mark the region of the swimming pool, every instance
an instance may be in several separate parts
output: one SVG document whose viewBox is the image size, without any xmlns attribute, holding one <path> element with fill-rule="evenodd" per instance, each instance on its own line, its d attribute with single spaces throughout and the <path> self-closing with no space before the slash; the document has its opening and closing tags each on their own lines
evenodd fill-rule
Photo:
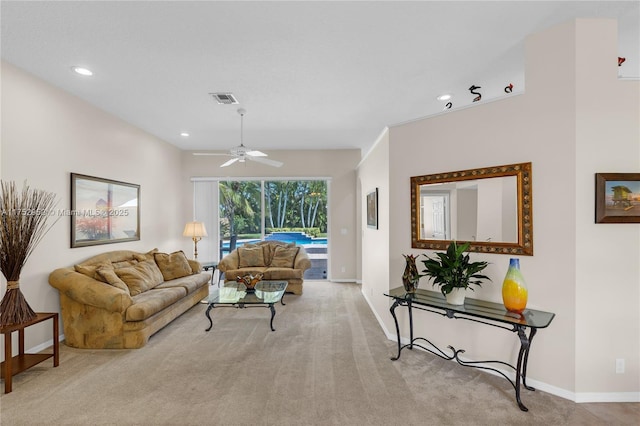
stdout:
<svg viewBox="0 0 640 426">
<path fill-rule="evenodd" d="M 294 242 L 299 245 L 327 245 L 327 238 L 316 238 L 310 237 L 303 233 L 299 232 L 278 232 L 270 234 L 265 237 L 265 241 L 280 241 L 288 243 Z M 254 243 L 261 241 L 260 239 L 248 239 L 244 240 L 238 240 L 235 247 L 239 247 L 245 244 Z M 222 245 L 223 248 L 229 249 L 229 241 L 224 241 Z"/>
</svg>

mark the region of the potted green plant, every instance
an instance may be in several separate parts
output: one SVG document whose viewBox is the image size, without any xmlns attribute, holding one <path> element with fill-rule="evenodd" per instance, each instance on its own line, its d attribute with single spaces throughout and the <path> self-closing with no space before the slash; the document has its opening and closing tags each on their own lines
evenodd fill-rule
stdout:
<svg viewBox="0 0 640 426">
<path fill-rule="evenodd" d="M 470 285 L 476 285 L 481 286 L 482 280 L 487 280 L 491 281 L 491 279 L 485 275 L 479 274 L 489 265 L 486 261 L 471 262 L 469 255 L 464 253 L 469 248 L 470 244 L 469 242 L 459 245 L 453 240 L 445 253 L 439 252 L 435 254 L 438 258 L 431 258 L 427 255 L 423 255 L 428 259 L 422 261 L 425 268 L 422 275 L 429 277 L 429 280 L 433 280 L 432 286 L 439 286 L 442 293 L 447 299 L 447 303 L 451 304 L 460 305 L 464 304 L 464 300 L 466 289 L 469 288 L 473 291 Z"/>
</svg>

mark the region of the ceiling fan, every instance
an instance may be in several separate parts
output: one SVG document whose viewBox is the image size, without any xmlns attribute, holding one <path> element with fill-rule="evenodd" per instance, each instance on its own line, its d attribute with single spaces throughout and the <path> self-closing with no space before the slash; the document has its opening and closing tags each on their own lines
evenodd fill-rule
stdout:
<svg viewBox="0 0 640 426">
<path fill-rule="evenodd" d="M 227 156 L 233 157 L 221 165 L 220 167 L 226 167 L 236 162 L 244 163 L 247 160 L 253 161 L 275 167 L 280 167 L 284 164 L 281 162 L 265 158 L 268 155 L 258 150 L 253 150 L 243 145 L 243 118 L 246 110 L 241 108 L 236 111 L 241 117 L 241 141 L 240 145 L 230 149 L 228 154 L 226 153 L 193 153 L 193 155 L 204 156 L 212 155 Z"/>
</svg>

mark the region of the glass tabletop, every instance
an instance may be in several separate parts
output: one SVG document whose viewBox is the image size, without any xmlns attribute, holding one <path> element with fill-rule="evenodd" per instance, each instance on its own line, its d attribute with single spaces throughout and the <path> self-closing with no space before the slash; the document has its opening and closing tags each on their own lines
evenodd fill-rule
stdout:
<svg viewBox="0 0 640 426">
<path fill-rule="evenodd" d="M 287 281 L 273 281 L 265 280 L 257 283 L 253 291 L 248 291 L 246 286 L 242 283 L 229 282 L 217 291 L 209 295 L 208 300 L 209 304 L 225 303 L 232 304 L 267 304 L 279 302 L 282 298 L 288 285 Z"/>
<path fill-rule="evenodd" d="M 410 301 L 414 305 L 419 305 L 446 310 L 474 317 L 497 321 L 503 323 L 518 325 L 534 328 L 544 328 L 548 326 L 556 315 L 553 313 L 531 309 L 525 309 L 521 315 L 508 312 L 502 304 L 466 297 L 464 305 L 452 305 L 447 303 L 444 296 L 440 292 L 418 289 L 414 294 L 406 293 L 404 287 L 398 287 L 388 291 L 385 295 L 399 300 Z"/>
</svg>

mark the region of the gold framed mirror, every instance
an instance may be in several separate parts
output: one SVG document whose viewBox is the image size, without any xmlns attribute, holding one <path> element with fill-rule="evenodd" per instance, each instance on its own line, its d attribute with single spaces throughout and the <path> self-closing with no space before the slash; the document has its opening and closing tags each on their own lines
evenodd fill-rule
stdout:
<svg viewBox="0 0 640 426">
<path fill-rule="evenodd" d="M 532 167 L 531 162 L 411 177 L 411 229 L 412 247 L 420 249 L 446 250 L 452 240 L 470 243 L 470 251 L 500 254 L 521 255 L 533 255 L 532 192 Z"/>
</svg>

